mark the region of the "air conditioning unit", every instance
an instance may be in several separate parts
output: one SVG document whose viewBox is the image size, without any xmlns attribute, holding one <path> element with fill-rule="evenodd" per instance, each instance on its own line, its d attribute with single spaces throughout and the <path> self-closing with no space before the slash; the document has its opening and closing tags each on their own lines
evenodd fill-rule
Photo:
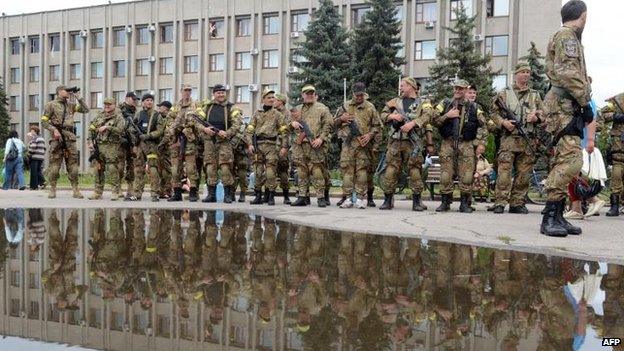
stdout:
<svg viewBox="0 0 624 351">
<path fill-rule="evenodd" d="M 298 32 L 291 32 L 290 35 L 291 38 L 298 38 L 300 37 L 300 33 Z"/>
<path fill-rule="evenodd" d="M 80 33 L 79 33 L 82 38 L 86 38 L 88 34 L 89 33 L 85 30 L 81 30 Z"/>
<path fill-rule="evenodd" d="M 251 55 L 257 55 L 259 54 L 259 50 L 256 48 L 255 48 L 250 51 Z"/>
<path fill-rule="evenodd" d="M 249 84 L 248 86 L 248 90 L 251 92 L 257 92 L 258 90 L 258 85 L 256 84 Z"/>
<path fill-rule="evenodd" d="M 155 24 L 154 26 L 153 24 L 149 26 L 148 29 L 150 32 L 155 32 L 156 29 Z"/>
<path fill-rule="evenodd" d="M 153 56 L 149 56 L 148 59 L 148 61 L 152 63 L 156 61 L 156 58 Z"/>
<path fill-rule="evenodd" d="M 22 44 L 24 44 L 26 42 L 26 38 L 27 37 L 23 36 L 19 38 L 19 42 Z"/>
<path fill-rule="evenodd" d="M 132 29 L 133 30 L 131 26 L 127 25 L 125 28 L 126 33 L 128 33 L 128 34 L 132 33 Z"/>
<path fill-rule="evenodd" d="M 298 68 L 293 66 L 292 66 L 288 68 L 288 73 L 293 74 L 291 73 L 296 73 L 298 72 Z"/>
<path fill-rule="evenodd" d="M 227 92 L 228 91 L 231 89 L 231 88 L 229 84 L 225 84 L 224 86 Z"/>
<path fill-rule="evenodd" d="M 425 28 L 427 29 L 431 29 L 435 28 L 435 22 L 433 21 L 429 21 L 425 22 Z"/>
<path fill-rule="evenodd" d="M 479 34 L 475 35 L 474 36 L 474 40 L 475 42 L 479 42 L 483 41 L 483 36 Z"/>
</svg>

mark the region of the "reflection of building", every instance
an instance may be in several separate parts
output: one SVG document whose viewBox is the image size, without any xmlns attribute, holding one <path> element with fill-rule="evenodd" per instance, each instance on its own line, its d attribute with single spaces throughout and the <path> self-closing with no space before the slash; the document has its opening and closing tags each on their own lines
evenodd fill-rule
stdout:
<svg viewBox="0 0 624 351">
<path fill-rule="evenodd" d="M 101 108 L 104 97 L 111 96 L 121 100 L 127 90 L 153 91 L 158 100 L 176 100 L 181 82 L 193 85 L 195 97 L 205 97 L 216 83 L 229 83 L 231 99 L 239 103 L 248 116 L 259 102 L 259 92 L 266 86 L 285 91 L 289 88 L 288 72 L 292 71 L 291 60 L 301 60 L 291 55 L 292 48 L 300 41 L 317 1 L 300 0 L 280 1 L 275 0 L 226 2 L 211 0 L 166 0 L 162 1 L 139 1 L 12 16 L 0 17 L 0 46 L 5 54 L 0 57 L 0 76 L 4 76 L 13 126 L 24 136 L 29 124 L 38 123 L 43 107 L 60 83 L 79 86 L 91 107 Z M 424 80 L 428 75 L 428 66 L 433 62 L 436 47 L 448 45 L 449 39 L 443 28 L 452 22 L 452 9 L 462 4 L 478 17 L 478 27 L 475 34 L 478 49 L 493 54 L 493 66 L 504 73 L 495 80 L 498 86 L 505 85 L 517 59 L 525 54 L 532 40 L 544 51 L 548 37 L 559 24 L 559 2 L 530 0 L 403 0 L 396 2 L 404 25 L 401 34 L 405 46 L 404 53 L 408 63 L 403 69 L 404 73 Z M 362 0 L 333 0 L 343 14 L 345 26 L 351 28 L 359 23 L 368 9 Z M 78 135 L 86 135 L 87 123 L 77 123 Z M 216 27 L 216 37 L 211 38 L 207 32 L 211 23 Z M 86 164 L 88 154 L 82 151 L 82 165 Z M 81 138 L 82 150 L 86 150 L 86 142 Z"/>
</svg>

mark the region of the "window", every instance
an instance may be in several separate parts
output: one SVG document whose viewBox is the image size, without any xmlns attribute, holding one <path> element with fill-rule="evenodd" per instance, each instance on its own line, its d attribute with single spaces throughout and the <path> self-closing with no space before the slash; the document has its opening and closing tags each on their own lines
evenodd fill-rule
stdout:
<svg viewBox="0 0 624 351">
<path fill-rule="evenodd" d="M 40 318 L 39 317 L 39 305 L 38 301 L 30 301 L 29 314 L 29 318 L 34 319 Z"/>
<path fill-rule="evenodd" d="M 20 43 L 19 38 L 14 38 L 10 39 L 10 45 L 11 55 L 19 55 L 20 53 Z"/>
<path fill-rule="evenodd" d="M 10 82 L 13 83 L 20 83 L 21 79 L 20 75 L 21 76 L 20 68 L 11 68 L 10 71 Z"/>
<path fill-rule="evenodd" d="M 117 61 L 113 61 L 113 77 L 125 77 L 126 75 L 126 69 L 125 60 L 115 60 Z"/>
<path fill-rule="evenodd" d="M 291 49 L 291 61 L 294 63 L 299 63 L 308 62 L 308 61 L 303 55 L 299 54 L 298 54 L 296 49 Z"/>
<path fill-rule="evenodd" d="M 39 96 L 38 94 L 36 95 L 29 95 L 29 110 L 31 111 L 35 111 L 39 109 Z"/>
<path fill-rule="evenodd" d="M 113 91 L 113 97 L 118 104 L 124 101 L 125 99 L 125 91 Z"/>
<path fill-rule="evenodd" d="M 210 29 L 211 33 L 210 37 L 216 39 L 225 37 L 224 36 L 224 20 L 222 19 L 217 19 L 213 20 L 210 20 Z"/>
<path fill-rule="evenodd" d="M 146 57 L 145 59 L 137 59 L 136 62 L 136 75 L 139 76 L 144 76 L 148 75 L 150 70 L 149 61 Z"/>
<path fill-rule="evenodd" d="M 277 93 L 278 89 L 278 84 L 276 83 L 271 83 L 269 84 L 262 84 L 261 91 L 269 90 L 276 91 Z"/>
<path fill-rule="evenodd" d="M 93 108 L 102 108 L 103 104 L 103 93 L 101 92 L 91 92 L 90 98 L 91 97 L 90 101 L 91 105 L 90 107 Z"/>
<path fill-rule="evenodd" d="M 91 65 L 91 78 L 102 78 L 103 76 L 103 66 L 102 62 L 92 62 Z"/>
<path fill-rule="evenodd" d="M 187 41 L 194 41 L 198 40 L 198 23 L 196 22 L 192 22 L 190 23 L 185 23 L 184 26 L 184 40 Z"/>
<path fill-rule="evenodd" d="M 50 65 L 49 68 L 49 81 L 58 81 L 60 78 L 60 65 Z"/>
<path fill-rule="evenodd" d="M 235 54 L 235 69 L 238 70 L 249 70 L 251 67 L 251 56 L 249 52 L 239 52 Z"/>
<path fill-rule="evenodd" d="M 32 262 L 39 262 L 39 255 L 40 251 L 31 251 L 29 254 L 29 261 Z M 39 127 L 39 123 L 32 123 L 31 122 L 30 127 L 35 126 Z"/>
<path fill-rule="evenodd" d="M 20 272 L 18 271 L 11 271 L 10 276 L 10 285 L 14 287 L 20 287 Z"/>
<path fill-rule="evenodd" d="M 451 0 L 450 7 L 450 19 L 453 20 L 457 19 L 457 17 L 455 13 L 455 10 L 461 10 L 462 6 L 464 8 L 466 13 L 468 16 L 472 16 L 472 0 Z"/>
<path fill-rule="evenodd" d="M 274 34 L 278 34 L 280 30 L 280 24 L 278 15 L 274 14 L 272 15 L 265 15 L 263 18 L 263 34 L 266 35 Z"/>
<path fill-rule="evenodd" d="M 157 320 L 156 335 L 162 337 L 169 337 L 170 335 L 170 319 L 168 316 L 164 315 L 157 315 Z"/>
<path fill-rule="evenodd" d="M 309 22 L 310 18 L 309 14 L 306 12 L 302 12 L 304 13 L 293 13 L 291 19 L 291 32 L 302 32 L 306 30 Z"/>
<path fill-rule="evenodd" d="M 172 43 L 173 41 L 173 25 L 171 24 L 167 24 L 165 25 L 161 25 L 160 28 L 160 42 L 163 43 Z"/>
<path fill-rule="evenodd" d="M 508 53 L 508 36 L 494 36 L 490 37 L 486 37 L 485 42 L 485 50 L 486 54 L 490 54 L 493 56 L 506 56 Z"/>
<path fill-rule="evenodd" d="M 74 80 L 81 79 L 81 64 L 70 64 L 70 80 Z"/>
<path fill-rule="evenodd" d="M 492 86 L 493 87 L 495 91 L 500 91 L 507 87 L 507 75 L 503 74 L 500 75 L 497 75 L 493 77 Z"/>
<path fill-rule="evenodd" d="M 10 315 L 13 316 L 18 317 L 19 315 L 20 310 L 21 306 L 20 299 L 13 298 L 11 299 L 10 308 Z"/>
<path fill-rule="evenodd" d="M 417 41 L 415 44 L 415 60 L 430 60 L 436 58 L 436 41 Z"/>
<path fill-rule="evenodd" d="M 250 101 L 250 94 L 249 87 L 247 86 L 236 86 L 235 89 L 235 96 L 236 94 L 235 101 L 237 103 L 249 103 Z"/>
<path fill-rule="evenodd" d="M 224 54 L 213 54 L 209 56 L 209 64 L 210 62 L 209 69 L 212 73 L 213 72 L 223 71 L 224 69 L 225 58 Z"/>
<path fill-rule="evenodd" d="M 395 6 L 397 11 L 394 17 L 396 21 L 401 22 L 403 22 L 404 18 L 404 10 L 403 5 L 398 4 L 396 5 Z"/>
<path fill-rule="evenodd" d="M 149 30 L 147 26 L 137 27 L 137 35 L 136 39 L 137 45 L 143 45 L 148 44 L 150 36 L 150 34 Z"/>
<path fill-rule="evenodd" d="M 103 48 L 104 44 L 104 36 L 103 31 L 93 31 L 91 34 L 91 48 Z"/>
<path fill-rule="evenodd" d="M 487 0 L 487 17 L 509 16 L 509 0 Z"/>
<path fill-rule="evenodd" d="M 198 57 L 197 55 L 194 55 L 190 56 L 185 56 L 184 59 L 184 73 L 194 73 L 198 71 Z"/>
<path fill-rule="evenodd" d="M 55 52 L 61 51 L 60 50 L 60 35 L 58 34 L 52 34 L 49 36 L 50 50 L 50 51 Z"/>
<path fill-rule="evenodd" d="M 264 51 L 263 52 L 263 68 L 278 68 L 279 62 L 279 54 L 278 50 L 266 50 Z"/>
<path fill-rule="evenodd" d="M 363 7 L 359 8 L 356 8 L 352 10 L 352 26 L 355 26 L 354 27 L 359 25 L 363 22 L 365 14 L 371 10 L 371 8 L 369 7 Z"/>
<path fill-rule="evenodd" d="M 39 37 L 30 37 L 29 40 L 30 54 L 39 53 L 40 49 L 40 42 Z"/>
<path fill-rule="evenodd" d="M 416 3 L 416 23 L 431 22 L 436 22 L 438 18 L 438 10 L 437 3 L 433 2 L 428 3 Z"/>
<path fill-rule="evenodd" d="M 125 46 L 126 44 L 126 35 L 125 28 L 117 28 L 113 30 L 113 46 Z"/>
<path fill-rule="evenodd" d="M 40 284 L 39 283 L 39 277 L 37 273 L 35 273 L 31 272 L 30 274 L 29 272 L 29 288 L 32 289 L 38 289 Z"/>
<path fill-rule="evenodd" d="M 168 88 L 170 89 L 160 89 L 159 92 L 159 100 L 160 102 L 165 101 L 172 101 L 173 93 L 172 89 Z"/>
<path fill-rule="evenodd" d="M 173 74 L 173 58 L 171 57 L 162 57 L 164 58 L 160 58 L 160 60 L 159 71 L 161 75 L 168 75 Z"/>
<path fill-rule="evenodd" d="M 70 36 L 69 40 L 70 42 L 70 50 L 80 50 L 82 47 L 82 38 L 79 33 L 71 33 Z"/>
<path fill-rule="evenodd" d="M 198 101 L 199 99 L 199 90 L 195 87 L 193 87 L 191 93 L 191 99 L 194 101 Z"/>
<path fill-rule="evenodd" d="M 31 66 L 33 67 L 29 67 L 29 81 L 32 82 L 39 82 L 40 78 L 40 71 L 39 66 Z"/>
<path fill-rule="evenodd" d="M 251 19 L 249 18 L 239 18 L 237 19 L 236 20 L 236 36 L 241 37 L 246 36 L 250 36 L 251 32 Z"/>
</svg>

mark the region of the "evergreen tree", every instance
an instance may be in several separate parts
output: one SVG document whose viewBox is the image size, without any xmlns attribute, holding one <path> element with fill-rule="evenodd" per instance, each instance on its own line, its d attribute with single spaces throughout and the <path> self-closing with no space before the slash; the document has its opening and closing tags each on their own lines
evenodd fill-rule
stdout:
<svg viewBox="0 0 624 351">
<path fill-rule="evenodd" d="M 322 308 L 318 315 L 312 317 L 309 330 L 302 335 L 302 340 L 306 350 L 331 350 L 333 345 L 337 340 L 340 333 L 337 328 L 338 322 L 336 313 L 329 307 L 327 306 Z"/>
<path fill-rule="evenodd" d="M 532 88 L 538 91 L 543 98 L 548 91 L 549 85 L 549 80 L 546 74 L 546 69 L 544 64 L 542 63 L 545 57 L 541 54 L 537 48 L 535 43 L 531 41 L 531 46 L 527 53 L 529 54 L 521 58 L 521 60 L 525 60 L 531 67 L 531 82 Z"/>
<path fill-rule="evenodd" d="M 354 81 L 364 82 L 367 86 L 367 91 L 370 96 L 370 101 L 380 110 L 387 100 L 397 96 L 398 83 L 401 73 L 399 67 L 405 63 L 405 59 L 398 55 L 403 46 L 400 36 L 401 23 L 397 15 L 397 9 L 394 0 L 370 0 L 371 10 L 364 15 L 363 22 L 355 29 L 352 42 L 353 50 L 353 73 Z"/>
<path fill-rule="evenodd" d="M 303 59 L 292 62 L 298 71 L 289 75 L 293 83 L 290 90 L 290 98 L 293 104 L 300 103 L 301 89 L 304 84 L 313 84 L 319 96 L 319 101 L 325 104 L 333 111 L 343 102 L 343 79 L 348 78 L 351 59 L 351 53 L 348 43 L 348 33 L 341 23 L 341 17 L 331 0 L 321 0 L 319 8 L 314 12 L 314 17 L 305 32 L 306 40 L 295 48 L 294 54 Z"/>
<path fill-rule="evenodd" d="M 487 111 L 494 96 L 494 90 L 492 86 L 492 78 L 500 72 L 494 72 L 490 66 L 491 55 L 483 55 L 476 51 L 473 33 L 475 27 L 476 16 L 470 18 L 463 7 L 459 7 L 455 12 L 457 20 L 452 28 L 444 27 L 450 33 L 451 39 L 449 47 L 437 50 L 437 62 L 429 68 L 432 81 L 428 89 L 435 102 L 452 96 L 452 83 L 456 77 L 467 81 L 477 88 L 477 102 Z"/>
<path fill-rule="evenodd" d="M 0 148 L 3 148 L 5 144 L 9 134 L 10 130 L 10 117 L 7 109 L 8 103 L 6 93 L 4 89 L 4 81 L 0 76 Z"/>
</svg>

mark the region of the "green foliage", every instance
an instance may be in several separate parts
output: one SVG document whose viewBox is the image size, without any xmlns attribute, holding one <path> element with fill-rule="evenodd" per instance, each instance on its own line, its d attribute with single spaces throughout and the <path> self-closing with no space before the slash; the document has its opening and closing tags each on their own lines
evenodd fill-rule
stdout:
<svg viewBox="0 0 624 351">
<path fill-rule="evenodd" d="M 492 86 L 492 78 L 501 71 L 493 71 L 490 65 L 491 55 L 482 55 L 480 51 L 476 51 L 473 34 L 476 23 L 476 17 L 470 17 L 465 13 L 465 8 L 461 7 L 455 11 L 457 19 L 452 28 L 445 27 L 452 38 L 449 47 L 437 50 L 437 62 L 429 68 L 432 82 L 428 89 L 434 101 L 439 101 L 452 95 L 452 83 L 456 77 L 467 81 L 477 88 L 477 102 L 487 113 L 495 93 Z"/>
<path fill-rule="evenodd" d="M 390 341 L 388 338 L 388 327 L 381 321 L 380 317 L 374 308 L 369 314 L 359 325 L 358 338 L 356 342 L 355 350 L 359 351 L 376 350 L 390 350 Z"/>
<path fill-rule="evenodd" d="M 6 95 L 6 91 L 4 89 L 4 81 L 0 76 L 0 145 L 4 146 L 8 137 L 10 130 L 10 117 L 7 108 L 8 104 L 8 100 Z"/>
<path fill-rule="evenodd" d="M 401 65 L 405 64 L 405 59 L 398 55 L 403 46 L 400 37 L 401 23 L 397 16 L 397 9 L 394 0 L 370 0 L 371 10 L 364 15 L 363 22 L 355 29 L 352 42 L 353 52 L 353 73 L 354 81 L 360 81 L 366 84 L 370 99 L 377 109 L 381 109 L 385 102 L 396 96 L 398 84 L 401 73 L 399 69 Z"/>
<path fill-rule="evenodd" d="M 546 69 L 543 63 L 544 57 L 537 48 L 535 43 L 531 41 L 531 46 L 528 51 L 528 55 L 522 57 L 519 59 L 527 62 L 531 68 L 531 84 L 532 88 L 538 91 L 543 98 L 548 91 L 549 85 L 549 80 L 546 74 Z"/>
<path fill-rule="evenodd" d="M 332 311 L 331 307 L 326 306 L 321 309 L 318 315 L 312 317 L 309 330 L 301 337 L 306 350 L 331 350 L 338 338 L 339 332 L 337 326 L 338 324 L 336 312 Z"/>
</svg>

